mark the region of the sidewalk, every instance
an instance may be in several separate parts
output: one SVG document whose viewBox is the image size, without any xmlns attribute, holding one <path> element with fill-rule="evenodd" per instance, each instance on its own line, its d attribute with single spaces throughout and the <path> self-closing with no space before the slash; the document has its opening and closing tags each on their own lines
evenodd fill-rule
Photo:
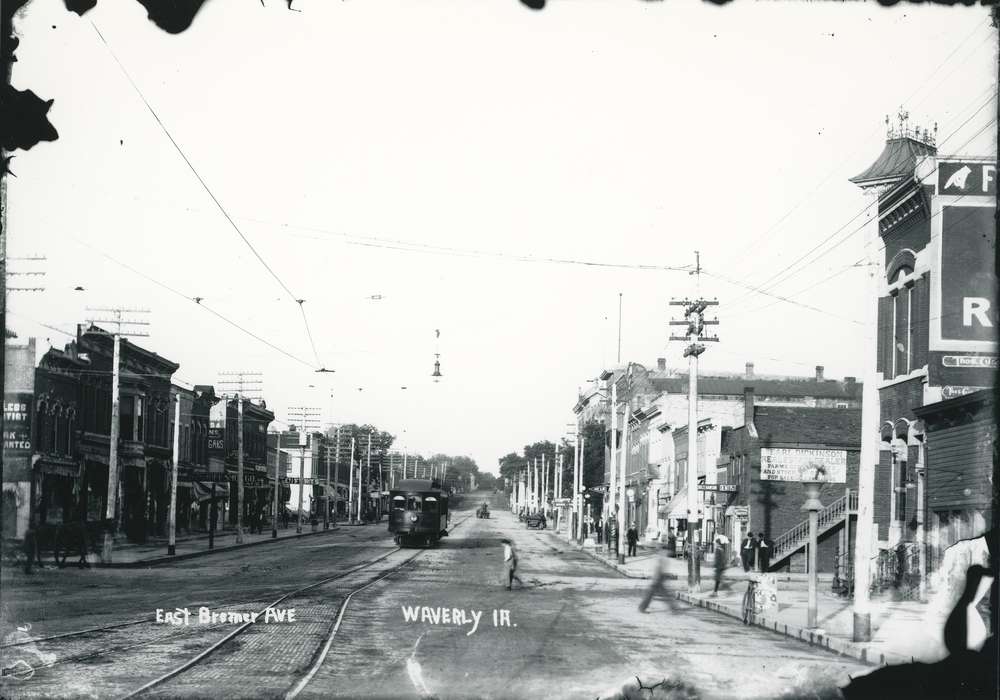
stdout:
<svg viewBox="0 0 1000 700">
<path fill-rule="evenodd" d="M 114 546 L 111 563 L 102 562 L 99 552 L 88 553 L 87 560 L 89 565 L 100 568 L 133 568 L 150 566 L 218 553 L 232 551 L 252 546 L 334 532 L 340 529 L 341 523 L 324 531 L 321 523 L 314 532 L 309 524 L 304 524 L 302 533 L 297 533 L 295 524 L 291 524 L 286 528 L 278 527 L 277 538 L 272 538 L 271 528 L 265 528 L 261 534 L 251 534 L 244 530 L 243 544 L 236 544 L 236 532 L 230 528 L 216 533 L 212 550 L 208 548 L 209 537 L 207 533 L 176 537 L 175 556 L 167 555 L 167 538 L 158 538 L 142 544 L 119 542 Z M 77 565 L 78 557 L 72 553 L 67 557 L 65 566 L 69 568 Z M 51 559 L 46 559 L 43 554 L 43 563 L 51 565 Z M 100 542 L 92 544 L 92 548 L 100 549 Z"/>
<path fill-rule="evenodd" d="M 940 611 L 926 603 L 872 598 L 871 603 L 872 640 L 867 643 L 852 642 L 853 622 L 852 601 L 831 592 L 829 575 L 819 578 L 817 595 L 817 629 L 807 629 L 808 590 L 804 574 L 778 574 L 778 608 L 754 619 L 753 624 L 869 663 L 882 665 L 918 661 L 929 663 L 939 661 L 948 655 L 943 643 L 943 626 L 949 611 Z M 745 581 L 754 575 L 734 566 L 726 569 L 718 596 L 713 596 L 714 568 L 703 564 L 701 568 L 701 593 L 676 592 L 677 599 L 742 620 L 742 601 L 746 588 Z M 596 560 L 630 578 L 651 579 L 657 556 L 656 546 L 638 546 L 637 556 L 629 557 L 622 566 L 608 556 L 606 544 L 597 549 L 573 544 L 566 534 L 560 532 L 557 536 Z M 687 581 L 687 560 L 680 558 L 668 558 L 669 579 Z"/>
</svg>

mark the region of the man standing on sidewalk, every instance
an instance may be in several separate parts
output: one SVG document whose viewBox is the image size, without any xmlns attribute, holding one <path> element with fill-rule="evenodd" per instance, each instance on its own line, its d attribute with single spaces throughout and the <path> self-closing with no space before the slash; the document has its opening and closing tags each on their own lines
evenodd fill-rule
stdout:
<svg viewBox="0 0 1000 700">
<path fill-rule="evenodd" d="M 714 559 L 714 587 L 712 595 L 713 597 L 717 596 L 723 573 L 726 567 L 726 558 L 725 549 L 721 541 L 718 538 L 715 542 Z"/>
<path fill-rule="evenodd" d="M 628 530 L 627 531 L 628 556 L 636 556 L 636 550 L 638 538 L 638 533 L 634 522 L 631 522 Z"/>
<path fill-rule="evenodd" d="M 756 541 L 752 533 L 748 531 L 746 536 L 741 543 L 741 548 L 740 553 L 743 566 L 745 572 L 749 572 L 754 564 L 754 558 L 756 547 Z"/>
<path fill-rule="evenodd" d="M 770 552 L 770 548 L 763 532 L 759 532 L 757 556 L 758 566 L 761 572 L 766 573 L 769 566 Z"/>
</svg>

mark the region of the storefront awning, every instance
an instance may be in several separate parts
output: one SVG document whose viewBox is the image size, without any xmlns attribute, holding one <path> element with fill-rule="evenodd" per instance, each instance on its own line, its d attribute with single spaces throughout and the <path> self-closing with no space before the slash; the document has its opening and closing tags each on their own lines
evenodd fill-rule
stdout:
<svg viewBox="0 0 1000 700">
<path fill-rule="evenodd" d="M 194 497 L 199 503 L 204 502 L 212 501 L 212 483 L 196 481 L 192 482 L 194 490 Z M 229 484 L 224 482 L 215 484 L 215 496 L 216 500 L 228 498 L 229 494 Z"/>
<path fill-rule="evenodd" d="M 679 519 L 688 519 L 688 501 L 686 491 L 676 494 L 668 506 L 669 510 L 668 518 Z"/>
</svg>

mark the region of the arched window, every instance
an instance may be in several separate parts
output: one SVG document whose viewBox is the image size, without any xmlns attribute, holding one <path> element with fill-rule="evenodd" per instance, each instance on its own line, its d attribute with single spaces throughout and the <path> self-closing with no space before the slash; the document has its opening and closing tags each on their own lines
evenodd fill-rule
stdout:
<svg viewBox="0 0 1000 700">
<path fill-rule="evenodd" d="M 48 403 L 45 401 L 40 401 L 36 408 L 35 427 L 36 438 L 37 446 L 36 444 L 37 451 L 42 452 L 48 451 L 46 442 L 47 438 L 47 423 Z"/>
<path fill-rule="evenodd" d="M 71 456 L 75 453 L 76 441 L 75 437 L 76 429 L 76 421 L 77 417 L 75 408 L 70 408 L 67 412 L 67 418 L 66 422 L 67 428 L 67 439 L 66 454 Z"/>
<path fill-rule="evenodd" d="M 55 452 L 61 455 L 68 455 L 68 444 L 69 442 L 67 409 L 59 407 L 56 412 L 54 423 Z"/>
</svg>

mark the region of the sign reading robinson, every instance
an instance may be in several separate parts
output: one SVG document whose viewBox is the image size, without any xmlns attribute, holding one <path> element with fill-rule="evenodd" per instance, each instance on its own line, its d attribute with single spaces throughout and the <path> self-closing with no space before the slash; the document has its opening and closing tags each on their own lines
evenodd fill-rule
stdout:
<svg viewBox="0 0 1000 700">
<path fill-rule="evenodd" d="M 847 450 L 780 448 L 761 448 L 760 469 L 761 480 L 795 481 L 818 480 L 835 483 L 846 483 Z"/>
</svg>

